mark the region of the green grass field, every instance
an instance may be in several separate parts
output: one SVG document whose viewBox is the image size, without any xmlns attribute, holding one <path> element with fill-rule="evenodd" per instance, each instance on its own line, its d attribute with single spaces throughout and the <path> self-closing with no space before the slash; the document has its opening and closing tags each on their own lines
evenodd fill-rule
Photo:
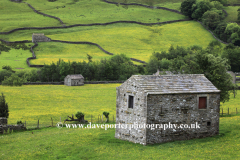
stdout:
<svg viewBox="0 0 240 160">
<path fill-rule="evenodd" d="M 237 22 L 237 18 L 238 14 L 237 10 L 240 8 L 240 6 L 227 6 L 229 7 L 224 7 L 224 11 L 225 9 L 226 11 L 228 14 L 228 15 L 224 20 L 228 22 Z"/>
<path fill-rule="evenodd" d="M 45 17 L 41 15 L 37 14 L 30 8 L 25 4 L 23 3 L 14 3 L 10 1 L 6 0 L 2 0 L 1 2 L 0 0 L 0 16 L 0 32 L 5 32 L 16 28 L 27 27 L 36 27 L 53 26 L 57 26 L 61 24 L 58 21 L 48 17 Z M 1 34 L 0 37 L 1 39 Z"/>
<path fill-rule="evenodd" d="M 36 127 L 37 121 L 39 118 L 40 122 L 40 126 L 44 126 L 51 125 L 51 116 L 56 124 L 60 118 L 65 119 L 73 114 L 75 115 L 78 111 L 85 113 L 87 120 L 91 120 L 91 114 L 95 123 L 98 119 L 98 115 L 103 113 L 105 111 L 109 112 L 111 120 L 113 115 L 115 116 L 116 100 L 116 88 L 121 84 L 108 84 L 90 85 L 86 84 L 82 86 L 71 87 L 62 85 L 57 86 L 53 85 L 32 85 L 20 87 L 14 87 L 0 86 L 0 93 L 3 92 L 9 105 L 9 124 L 16 124 L 17 120 L 27 121 L 28 128 L 32 126 Z"/>
<path fill-rule="evenodd" d="M 8 120 L 10 124 L 15 124 L 19 120 L 26 121 L 31 126 L 36 124 L 39 118 L 41 124 L 46 126 L 51 124 L 50 122 L 51 116 L 55 122 L 59 120 L 61 116 L 63 121 L 69 115 L 75 114 L 77 111 L 81 111 L 85 113 L 88 120 L 91 119 L 91 114 L 94 115 L 92 119 L 96 122 L 98 119 L 98 115 L 106 111 L 110 112 L 111 121 L 114 115 L 115 117 L 116 97 L 116 87 L 120 86 L 120 84 L 99 84 L 93 85 L 85 84 L 84 86 L 78 87 L 70 87 L 62 85 L 57 86 L 55 85 L 31 85 L 27 86 L 17 87 L 0 86 L 0 92 L 3 92 L 9 105 L 10 115 Z M 236 107 L 240 113 L 240 102 L 239 100 L 240 94 L 237 94 L 235 99 L 232 94 L 230 101 L 220 105 L 226 113 L 228 106 L 230 109 L 230 113 L 236 114 Z"/>
<path fill-rule="evenodd" d="M 163 25 L 145 26 L 134 24 L 117 24 L 105 26 L 79 27 L 68 29 L 41 30 L 40 32 L 51 38 L 56 40 L 75 41 L 88 41 L 97 43 L 109 52 L 116 54 L 124 54 L 129 57 L 139 59 L 144 61 L 148 61 L 153 52 L 167 51 L 171 45 L 189 47 L 196 44 L 204 48 L 214 39 L 213 36 L 198 23 L 193 21 L 188 21 L 186 22 L 182 22 Z M 33 64 L 48 64 L 61 58 L 72 61 L 73 60 L 86 60 L 86 52 L 93 56 L 93 59 L 98 60 L 102 58 L 110 57 L 95 46 L 66 44 L 47 42 L 40 43 L 39 47 L 35 48 L 37 59 L 30 62 Z M 15 32 L 9 35 L 4 35 L 8 41 L 21 40 L 31 40 L 31 34 L 36 30 L 32 30 L 28 31 L 21 31 Z M 47 48 L 50 46 L 54 48 Z"/>
<path fill-rule="evenodd" d="M 108 159 L 152 159 L 179 159 L 183 160 L 188 159 L 239 159 L 240 145 L 240 139 L 239 135 L 240 127 L 240 116 L 232 117 L 220 118 L 220 134 L 216 136 L 207 138 L 182 141 L 178 141 L 152 145 L 147 146 L 143 146 L 139 144 L 135 144 L 131 142 L 114 139 L 115 129 L 110 129 L 106 130 L 102 129 L 70 129 L 64 128 L 60 129 L 56 128 L 52 128 L 37 130 L 16 133 L 0 136 L 0 141 L 1 147 L 0 153 L 2 159 L 67 159 L 71 160 L 84 159 Z"/>
<path fill-rule="evenodd" d="M 33 0 L 27 0 L 28 3 L 35 7 L 36 5 L 36 9 L 44 13 L 59 17 L 62 21 L 68 25 L 73 24 L 84 23 L 101 23 L 114 21 L 121 20 L 130 20 L 144 22 L 159 22 L 180 19 L 184 19 L 185 16 L 168 11 L 164 10 L 154 9 L 149 9 L 144 7 L 136 6 L 128 6 L 128 8 L 124 8 L 120 6 L 113 4 L 109 4 L 105 2 L 98 0 L 91 0 L 71 1 L 60 0 L 53 2 L 45 2 Z"/>
<path fill-rule="evenodd" d="M 54 2 L 30 0 L 25 1 L 30 4 L 39 11 L 50 15 L 58 17 L 67 25 L 77 24 L 98 23 L 103 23 L 107 22 L 123 20 L 134 21 L 138 21 L 147 23 L 160 22 L 172 20 L 183 19 L 187 17 L 179 14 L 164 10 L 154 9 L 149 9 L 144 7 L 134 6 L 129 6 L 128 9 L 111 4 L 106 3 L 99 0 L 84 0 L 76 2 L 71 1 L 59 0 Z M 54 19 L 37 14 L 26 4 L 22 3 L 15 3 L 8 1 L 0 1 L 0 14 L 3 15 L 0 19 L 1 22 L 0 27 L 0 31 L 8 31 L 15 28 L 24 27 L 33 27 L 60 26 L 60 22 Z"/>
<path fill-rule="evenodd" d="M 17 71 L 22 70 L 28 70 L 33 69 L 27 66 L 26 60 L 28 57 L 32 57 L 32 53 L 28 50 L 16 49 L 12 49 L 8 52 L 1 52 L 0 57 L 0 61 L 1 67 L 0 65 L 0 70 L 2 70 L 2 66 L 6 65 L 10 65 L 13 69 L 13 70 Z"/>
<path fill-rule="evenodd" d="M 126 141 L 119 140 L 114 138 L 115 129 L 86 129 L 48 128 L 37 130 L 32 130 L 24 132 L 19 132 L 0 136 L 0 148 L 1 159 L 240 159 L 240 138 L 239 134 L 240 128 L 240 116 L 224 117 L 220 118 L 220 134 L 216 136 L 207 138 L 173 142 L 144 146 Z M 115 115 L 116 99 L 116 87 L 121 84 L 100 84 L 96 85 L 86 85 L 79 87 L 57 86 L 53 85 L 43 86 L 34 86 L 8 87 L 0 86 L 0 91 L 4 93 L 7 101 L 9 105 L 10 113 L 9 123 L 15 123 L 19 120 L 35 123 L 40 118 L 40 128 L 42 120 L 49 121 L 46 125 L 50 125 L 50 116 L 54 118 L 54 125 L 58 122 L 60 115 L 63 121 L 65 116 L 74 113 L 78 111 L 82 111 L 86 114 L 91 114 L 95 115 L 100 114 L 104 111 L 110 111 L 110 116 Z M 235 98 L 224 104 L 231 108 L 240 107 L 239 100 L 239 95 Z"/>
</svg>

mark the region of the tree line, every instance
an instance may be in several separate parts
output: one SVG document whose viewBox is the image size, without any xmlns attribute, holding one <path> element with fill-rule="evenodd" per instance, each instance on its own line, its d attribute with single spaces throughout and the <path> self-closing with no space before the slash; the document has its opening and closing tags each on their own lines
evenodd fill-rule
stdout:
<svg viewBox="0 0 240 160">
<path fill-rule="evenodd" d="M 126 80 L 133 75 L 139 74 L 140 75 L 147 75 L 155 73 L 158 69 L 161 71 L 170 71 L 175 74 L 204 74 L 221 92 L 221 101 L 223 102 L 229 99 L 230 90 L 236 87 L 231 81 L 232 77 L 226 72 L 229 70 L 236 72 L 240 72 L 240 49 L 232 44 L 230 44 L 225 47 L 218 41 L 213 41 L 205 48 L 195 45 L 187 48 L 179 46 L 175 47 L 171 46 L 168 51 L 156 52 L 153 53 L 145 67 L 141 65 L 135 65 L 129 58 L 122 54 L 113 56 L 109 59 L 105 59 L 98 61 L 93 61 L 91 56 L 87 55 L 88 61 L 76 62 L 66 62 L 60 59 L 58 62 L 47 65 L 39 69 L 35 69 L 30 71 L 20 71 L 16 72 L 9 66 L 3 66 L 0 72 L 0 81 L 3 85 L 16 86 L 20 86 L 25 82 L 56 82 L 63 81 L 66 76 L 70 74 L 82 74 L 86 81 L 103 81 Z"/>
</svg>

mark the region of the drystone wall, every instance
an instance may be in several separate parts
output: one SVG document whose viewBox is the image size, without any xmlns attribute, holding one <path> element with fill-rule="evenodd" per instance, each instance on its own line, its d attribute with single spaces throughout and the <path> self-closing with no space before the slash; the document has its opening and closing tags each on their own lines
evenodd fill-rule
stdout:
<svg viewBox="0 0 240 160">
<path fill-rule="evenodd" d="M 162 22 L 150 23 L 146 23 L 134 21 L 117 21 L 102 23 L 83 24 L 78 24 L 66 26 L 62 26 L 48 27 L 28 27 L 18 28 L 11 30 L 7 32 L 0 32 L 0 34 L 8 34 L 12 33 L 16 31 L 25 30 L 36 29 L 40 30 L 49 29 L 58 29 L 69 28 L 81 26 L 91 26 L 100 25 L 104 26 L 112 24 L 123 23 L 132 23 L 142 25 L 151 26 L 151 25 L 168 24 L 178 22 L 186 21 L 190 21 L 192 19 L 188 18 L 187 19 L 175 20 Z"/>
<path fill-rule="evenodd" d="M 189 126 L 198 123 L 200 128 L 183 128 L 169 129 L 163 130 L 165 129 L 159 128 L 154 130 L 148 129 L 146 130 L 147 144 L 161 143 L 166 142 L 177 140 L 185 140 L 189 139 L 206 137 L 220 134 L 219 133 L 219 126 L 220 94 L 213 93 L 211 94 L 205 93 L 207 94 L 184 94 L 162 95 L 148 95 L 147 100 L 147 124 L 169 124 L 169 122 L 172 124 L 177 124 L 178 126 L 182 124 L 186 124 Z M 207 96 L 207 109 L 198 109 L 198 96 Z"/>
<path fill-rule="evenodd" d="M 10 133 L 11 132 L 15 130 L 26 130 L 26 126 L 25 128 L 23 124 L 19 125 L 8 125 L 7 122 L 7 118 L 5 117 L 0 117 L 0 134 L 7 133 L 9 129 Z"/>
<path fill-rule="evenodd" d="M 102 0 L 105 2 L 111 4 L 120 5 L 118 4 L 123 5 L 133 5 L 140 6 L 153 9 L 160 9 L 169 11 L 174 12 L 180 14 L 184 14 L 180 12 L 180 11 L 167 8 L 163 7 L 150 6 L 136 3 L 123 3 L 113 2 L 105 0 Z"/>
</svg>

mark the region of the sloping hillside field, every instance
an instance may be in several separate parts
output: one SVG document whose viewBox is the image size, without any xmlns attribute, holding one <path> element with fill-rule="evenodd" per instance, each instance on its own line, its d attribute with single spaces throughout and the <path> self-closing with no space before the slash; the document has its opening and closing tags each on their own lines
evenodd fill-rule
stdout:
<svg viewBox="0 0 240 160">
<path fill-rule="evenodd" d="M 5 16 L 0 16 L 0 21 L 5 22 L 0 24 L 0 39 L 11 41 L 15 41 L 32 40 L 32 33 L 43 33 L 53 40 L 71 41 L 78 42 L 85 41 L 95 43 L 99 45 L 108 52 L 115 54 L 124 54 L 129 57 L 148 62 L 149 58 L 153 52 L 159 52 L 168 50 L 171 45 L 188 47 L 197 44 L 202 47 L 206 47 L 208 43 L 214 39 L 211 34 L 198 23 L 194 21 L 190 21 L 176 22 L 168 24 L 155 24 L 149 25 L 149 23 L 160 23 L 175 20 L 184 20 L 187 18 L 177 11 L 173 11 L 156 8 L 148 8 L 149 4 L 142 2 L 145 6 L 112 4 L 107 1 L 93 0 L 85 0 L 81 1 L 75 0 L 58 0 L 54 2 L 30 0 L 27 0 L 22 3 L 16 3 L 7 1 L 7 3 L 0 1 L 1 7 L 0 13 Z M 56 42 L 40 42 L 38 47 L 34 48 L 37 59 L 31 60 L 30 64 L 49 64 L 58 61 L 60 58 L 66 61 L 80 61 L 87 60 L 87 54 L 91 55 L 94 61 L 111 57 L 96 46 L 84 44 L 71 44 Z M 166 7 L 169 5 L 176 5 L 176 3 L 159 1 L 154 5 Z M 111 24 L 100 25 L 95 23 L 105 23 L 125 20 L 128 23 L 118 22 Z M 77 24 L 85 25 L 88 24 L 94 24 L 91 26 L 70 26 Z M 19 13 L 22 13 L 20 21 L 16 16 Z M 20 30 L 15 30 L 10 33 L 6 33 L 17 28 L 23 28 Z M 48 27 L 56 27 L 54 28 L 42 29 L 43 26 Z M 19 68 L 28 68 L 20 64 Z M 56 18 L 40 15 L 46 14 Z M 31 27 L 40 27 L 37 30 Z M 181 1 L 176 1 L 179 6 Z M 31 54 L 25 50 L 25 54 Z M 22 59 L 20 63 L 26 63 Z M 24 27 L 30 27 L 28 30 Z M 177 10 L 176 7 L 171 9 Z M 62 28 L 66 26 L 68 28 Z"/>
<path fill-rule="evenodd" d="M 94 129 L 82 128 L 48 128 L 15 133 L 0 136 L 0 153 L 2 159 L 239 159 L 240 145 L 239 133 L 240 129 L 240 116 L 231 115 L 233 117 L 224 117 L 220 118 L 220 134 L 216 136 L 206 138 L 172 142 L 145 146 L 126 141 L 119 140 L 114 138 L 115 129 L 104 129 L 98 128 Z M 116 100 L 116 87 L 121 84 L 101 84 L 99 85 L 86 85 L 79 87 L 58 86 L 54 85 L 40 86 L 6 87 L 0 86 L 0 90 L 5 93 L 7 102 L 9 102 L 9 108 L 10 112 L 9 123 L 12 124 L 18 120 L 27 121 L 27 126 L 32 127 L 37 125 L 38 118 L 41 126 L 39 127 L 51 125 L 51 116 L 54 121 L 54 126 L 62 117 L 62 122 L 67 116 L 80 111 L 84 112 L 87 120 L 91 120 L 90 113 L 94 116 L 94 123 L 98 120 L 96 116 L 107 110 L 110 114 L 110 122 L 113 115 L 115 116 Z M 240 108 L 240 95 L 237 95 L 235 99 L 231 97 L 230 101 L 225 103 L 225 106 L 229 106 L 232 111 L 236 107 Z M 208 158 L 210 156 L 215 158 Z"/>
</svg>

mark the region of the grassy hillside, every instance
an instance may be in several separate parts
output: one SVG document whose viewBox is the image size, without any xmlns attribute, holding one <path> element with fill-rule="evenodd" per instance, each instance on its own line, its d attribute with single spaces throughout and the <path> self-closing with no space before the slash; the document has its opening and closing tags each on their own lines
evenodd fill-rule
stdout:
<svg viewBox="0 0 240 160">
<path fill-rule="evenodd" d="M 36 14 L 34 11 L 25 4 L 23 3 L 14 3 L 8 0 L 1 0 L 0 3 L 0 28 L 0 32 L 8 31 L 16 28 L 27 27 L 36 27 L 53 26 L 57 26 L 61 24 L 56 20 L 51 18 Z M 1 34 L 0 37 L 1 39 Z"/>
<path fill-rule="evenodd" d="M 0 153 L 2 159 L 72 159 L 98 159 L 102 160 L 119 159 L 166 159 L 176 159 L 180 160 L 191 159 L 240 159 L 240 139 L 239 135 L 240 127 L 240 116 L 236 116 L 234 117 L 230 117 L 220 118 L 220 134 L 216 136 L 212 137 L 182 141 L 178 141 L 145 146 L 126 141 L 119 140 L 114 138 L 115 133 L 115 129 L 110 129 L 106 130 L 102 129 L 70 129 L 64 128 L 60 129 L 56 128 L 51 128 L 21 132 L 0 136 Z"/>
<path fill-rule="evenodd" d="M 240 7 L 240 6 L 227 6 L 229 7 L 224 7 L 224 9 L 228 14 L 228 15 L 225 19 L 225 21 L 230 22 L 236 22 L 237 20 L 238 12 L 237 11 Z"/>
<path fill-rule="evenodd" d="M 27 66 L 26 60 L 28 57 L 32 57 L 32 53 L 28 50 L 16 49 L 12 49 L 8 52 L 1 52 L 0 57 L 0 70 L 2 70 L 2 66 L 6 65 L 10 65 L 15 71 L 22 70 L 26 70 L 33 69 Z"/>
<path fill-rule="evenodd" d="M 194 21 L 189 21 L 183 22 L 163 25 L 145 26 L 134 24 L 117 24 L 105 26 L 77 27 L 67 29 L 41 30 L 40 32 L 53 39 L 69 41 L 88 41 L 97 43 L 106 50 L 115 54 L 125 54 L 129 57 L 147 61 L 153 52 L 159 52 L 168 50 L 171 45 L 188 47 L 196 44 L 200 46 L 205 47 L 214 39 L 213 36 L 198 23 Z M 49 42 L 45 42 L 40 44 L 39 47 L 35 48 L 37 59 L 30 62 L 33 64 L 38 64 L 51 63 L 52 61 L 56 61 L 60 58 L 63 58 L 67 60 L 78 60 L 76 61 L 86 60 L 86 52 L 93 56 L 93 59 L 98 60 L 98 59 L 110 57 L 95 46 L 65 44 Z M 18 40 L 31 40 L 32 33 L 38 31 L 32 30 L 27 31 L 20 31 L 12 33 L 8 36 L 4 35 L 9 41 Z"/>
<path fill-rule="evenodd" d="M 123 20 L 134 21 L 138 21 L 147 23 L 154 22 L 160 22 L 172 20 L 183 19 L 187 17 L 179 14 L 164 10 L 154 9 L 149 9 L 144 7 L 134 6 L 129 6 L 128 9 L 111 4 L 106 3 L 99 0 L 86 0 L 75 2 L 71 1 L 59 0 L 54 2 L 30 0 L 24 2 L 26 2 L 30 4 L 39 11 L 50 15 L 58 17 L 67 25 L 77 24 L 98 23 L 103 23 L 107 22 Z M 15 28 L 26 27 L 33 27 L 56 26 L 61 26 L 59 22 L 55 19 L 40 15 L 34 12 L 27 4 L 23 3 L 16 3 L 9 1 L 0 1 L 0 14 L 2 15 L 0 19 L 1 23 L 0 26 L 0 32 L 7 31 Z"/>
<path fill-rule="evenodd" d="M 61 85 L 58 86 L 54 85 L 36 85 L 30 86 L 14 87 L 0 86 L 0 92 L 3 92 L 6 97 L 6 100 L 9 105 L 10 116 L 8 120 L 10 124 L 15 124 L 19 120 L 27 121 L 29 127 L 32 125 L 36 126 L 37 120 L 39 119 L 42 126 L 50 125 L 51 116 L 54 120 L 54 122 L 58 122 L 61 116 L 62 120 L 67 118 L 67 115 L 71 115 L 76 113 L 77 111 L 81 111 L 85 113 L 88 121 L 90 118 L 91 113 L 95 122 L 98 120 L 98 115 L 106 111 L 110 112 L 110 117 L 115 116 L 116 112 L 115 110 L 116 106 L 116 87 L 120 86 L 120 84 L 102 84 L 90 85 L 86 84 L 83 86 L 78 86 L 72 87 Z M 221 104 L 221 108 L 224 108 L 224 112 L 226 112 L 228 107 L 230 108 L 230 113 L 236 111 L 237 107 L 240 113 L 240 103 L 239 99 L 240 95 L 239 93 L 234 99 L 232 94 L 230 101 L 223 104 Z"/>
<path fill-rule="evenodd" d="M 62 85 L 57 86 L 53 85 L 39 85 L 18 87 L 14 87 L 0 86 L 0 92 L 3 92 L 6 97 L 6 100 L 9 106 L 10 115 L 8 120 L 10 124 L 16 124 L 17 120 L 27 121 L 28 128 L 32 126 L 36 127 L 37 121 L 39 118 L 40 122 L 40 126 L 44 126 L 51 125 L 51 116 L 56 124 L 59 120 L 61 116 L 62 119 L 66 119 L 68 115 L 70 116 L 80 111 L 86 114 L 86 119 L 91 120 L 90 116 L 92 113 L 95 123 L 98 119 L 98 115 L 106 111 L 110 113 L 111 121 L 113 114 L 115 117 L 116 99 L 116 88 L 121 84 L 108 84 L 90 85 L 86 84 L 82 86 L 71 87 Z"/>
<path fill-rule="evenodd" d="M 90 23 L 101 23 L 114 21 L 121 20 L 128 20 L 144 22 L 160 22 L 164 21 L 180 19 L 184 19 L 185 16 L 168 11 L 164 10 L 154 9 L 149 9 L 144 7 L 136 6 L 128 6 L 128 8 L 124 8 L 120 6 L 113 4 L 109 4 L 105 2 L 98 0 L 92 0 L 70 1 L 60 0 L 53 2 L 45 2 L 33 0 L 27 0 L 26 2 L 30 4 L 38 10 L 44 13 L 59 17 L 62 21 L 68 25 L 72 24 L 85 23 L 83 24 Z"/>
</svg>

